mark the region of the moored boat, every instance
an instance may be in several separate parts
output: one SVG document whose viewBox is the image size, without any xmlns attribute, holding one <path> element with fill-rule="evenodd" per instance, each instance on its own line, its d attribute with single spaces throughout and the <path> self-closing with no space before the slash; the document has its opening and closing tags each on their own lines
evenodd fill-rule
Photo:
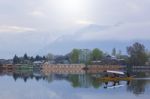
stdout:
<svg viewBox="0 0 150 99">
<path fill-rule="evenodd" d="M 96 81 L 108 82 L 113 81 L 111 82 L 120 81 L 129 81 L 134 79 L 134 77 L 102 77 L 100 78 L 96 78 Z"/>
</svg>

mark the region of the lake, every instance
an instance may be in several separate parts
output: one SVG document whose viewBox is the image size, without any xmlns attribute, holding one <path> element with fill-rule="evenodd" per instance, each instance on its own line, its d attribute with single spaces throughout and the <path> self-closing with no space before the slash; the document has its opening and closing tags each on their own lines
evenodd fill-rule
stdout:
<svg viewBox="0 0 150 99">
<path fill-rule="evenodd" d="M 97 74 L 84 73 L 78 74 L 56 74 L 58 73 L 45 74 L 39 70 L 31 71 L 25 70 L 21 71 L 1 71 L 0 74 L 0 99 L 120 99 L 118 98 L 125 99 L 148 99 L 150 96 L 150 74 L 149 72 L 145 73 L 134 73 L 136 74 L 138 78 L 134 80 L 129 81 L 131 82 L 122 81 L 118 83 L 109 82 L 107 86 L 105 82 L 100 81 L 96 81 L 96 80 L 92 78 L 96 75 L 101 75 L 101 73 Z"/>
</svg>

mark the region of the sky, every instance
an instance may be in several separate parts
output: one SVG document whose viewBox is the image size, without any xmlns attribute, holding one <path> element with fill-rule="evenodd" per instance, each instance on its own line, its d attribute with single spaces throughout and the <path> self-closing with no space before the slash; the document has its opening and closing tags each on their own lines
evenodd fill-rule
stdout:
<svg viewBox="0 0 150 99">
<path fill-rule="evenodd" d="M 65 54 L 70 51 L 74 48 L 99 48 L 107 52 L 109 52 L 114 47 L 125 52 L 126 46 L 132 45 L 136 41 L 140 42 L 145 45 L 150 50 L 150 44 L 148 44 L 150 41 L 150 15 L 149 11 L 150 7 L 150 0 L 0 0 L 0 58 L 12 58 L 16 54 L 20 56 L 27 52 L 30 55 L 37 55 L 35 54 L 45 55 L 48 53 L 61 54 Z"/>
</svg>

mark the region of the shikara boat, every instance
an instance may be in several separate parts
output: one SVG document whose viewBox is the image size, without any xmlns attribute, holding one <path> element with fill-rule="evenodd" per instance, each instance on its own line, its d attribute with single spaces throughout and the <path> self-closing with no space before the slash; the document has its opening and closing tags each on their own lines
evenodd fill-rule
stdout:
<svg viewBox="0 0 150 99">
<path fill-rule="evenodd" d="M 108 82 L 113 81 L 111 82 L 122 81 L 129 81 L 134 79 L 134 77 L 102 77 L 100 78 L 96 78 L 97 81 Z"/>
<path fill-rule="evenodd" d="M 123 81 L 129 81 L 134 79 L 134 76 L 126 76 L 124 72 L 116 71 L 107 71 L 104 73 L 110 74 L 110 73 L 114 75 L 112 76 L 107 76 L 109 75 L 102 77 L 100 77 L 96 78 L 96 81 L 109 82 L 113 81 L 111 82 Z"/>
</svg>

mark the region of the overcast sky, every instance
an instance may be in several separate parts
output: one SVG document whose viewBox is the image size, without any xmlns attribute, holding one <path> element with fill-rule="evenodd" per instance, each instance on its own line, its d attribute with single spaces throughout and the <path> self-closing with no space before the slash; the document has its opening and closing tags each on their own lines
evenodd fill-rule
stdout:
<svg viewBox="0 0 150 99">
<path fill-rule="evenodd" d="M 56 49 L 51 47 L 51 45 L 57 44 L 57 46 L 65 45 L 67 41 L 70 42 L 70 47 L 66 47 L 65 49 L 73 48 L 75 47 L 71 42 L 78 42 L 79 46 L 83 42 L 97 42 L 97 43 L 110 41 L 127 42 L 139 40 L 144 41 L 150 42 L 150 12 L 149 14 L 150 6 L 150 0 L 0 0 L 0 43 L 1 47 L 0 48 L 0 58 L 8 58 L 13 57 L 14 54 L 22 55 L 26 52 L 32 55 L 38 54 L 42 49 L 46 48 L 50 48 L 49 50 L 53 52 L 57 53 Z M 100 47 L 98 46 L 92 46 L 95 47 Z M 90 45 L 86 47 L 89 48 Z M 61 44 L 58 43 L 61 42 Z"/>
</svg>

